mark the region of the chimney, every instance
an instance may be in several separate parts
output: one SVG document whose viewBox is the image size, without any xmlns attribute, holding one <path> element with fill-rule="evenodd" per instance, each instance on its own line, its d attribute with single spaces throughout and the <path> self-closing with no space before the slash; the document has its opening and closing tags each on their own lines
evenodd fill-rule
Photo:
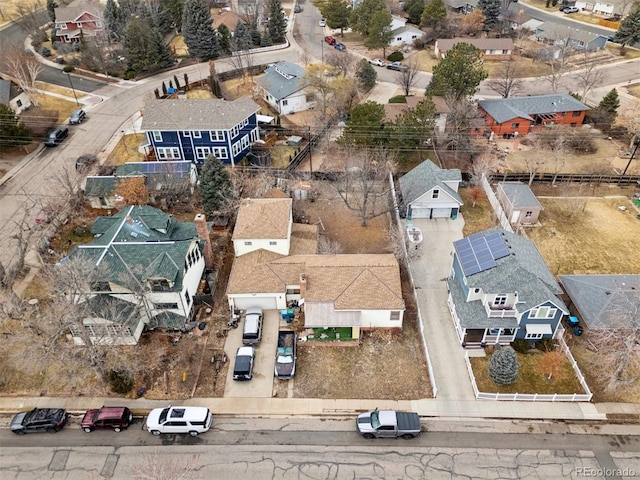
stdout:
<svg viewBox="0 0 640 480">
<path fill-rule="evenodd" d="M 307 277 L 306 273 L 301 273 L 300 276 L 300 295 L 301 299 L 304 299 L 306 295 L 307 285 Z"/>
<path fill-rule="evenodd" d="M 196 231 L 199 239 L 203 240 L 205 244 L 203 248 L 203 253 L 205 261 L 206 268 L 210 270 L 213 268 L 213 251 L 211 246 L 211 242 L 207 226 L 206 217 L 204 214 L 197 214 L 194 219 L 194 223 L 196 227 Z"/>
</svg>

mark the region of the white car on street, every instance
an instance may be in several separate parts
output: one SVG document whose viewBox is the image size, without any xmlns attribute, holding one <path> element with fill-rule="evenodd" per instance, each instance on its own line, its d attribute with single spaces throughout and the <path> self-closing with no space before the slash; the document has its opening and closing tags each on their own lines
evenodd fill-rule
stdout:
<svg viewBox="0 0 640 480">
<path fill-rule="evenodd" d="M 187 433 L 194 437 L 201 433 L 205 433 L 211 428 L 212 422 L 212 415 L 208 408 L 202 407 L 178 406 L 171 406 L 164 408 L 153 409 L 147 417 L 146 426 L 147 430 L 154 435 L 167 434 L 182 434 Z"/>
<path fill-rule="evenodd" d="M 319 21 L 319 25 L 320 27 L 324 27 L 326 26 L 326 22 L 324 18 Z"/>
<path fill-rule="evenodd" d="M 383 60 L 379 59 L 369 59 L 368 62 L 372 65 L 380 67 L 385 67 L 386 65 L 386 64 Z"/>
</svg>

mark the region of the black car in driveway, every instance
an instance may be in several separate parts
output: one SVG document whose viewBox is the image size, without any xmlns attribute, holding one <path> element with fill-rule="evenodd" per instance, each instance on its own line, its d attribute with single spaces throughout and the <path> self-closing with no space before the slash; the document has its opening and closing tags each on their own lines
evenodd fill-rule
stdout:
<svg viewBox="0 0 640 480">
<path fill-rule="evenodd" d="M 104 406 L 101 408 L 88 410 L 85 414 L 81 423 L 82 429 L 88 433 L 96 429 L 110 429 L 117 432 L 127 428 L 131 425 L 133 418 L 132 413 L 128 407 L 108 406 Z"/>
<path fill-rule="evenodd" d="M 24 434 L 34 432 L 49 432 L 53 433 L 58 431 L 63 428 L 67 421 L 68 415 L 64 409 L 48 408 L 34 408 L 33 410 L 19 413 L 12 419 L 10 426 L 11 431 L 16 434 Z"/>
</svg>

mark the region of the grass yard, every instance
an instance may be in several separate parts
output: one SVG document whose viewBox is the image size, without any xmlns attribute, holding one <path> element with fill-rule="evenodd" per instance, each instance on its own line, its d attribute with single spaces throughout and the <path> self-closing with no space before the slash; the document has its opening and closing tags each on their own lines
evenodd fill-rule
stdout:
<svg viewBox="0 0 640 480">
<path fill-rule="evenodd" d="M 459 192 L 463 200 L 464 204 L 461 211 L 465 224 L 463 228 L 463 234 L 465 237 L 492 227 L 496 225 L 494 214 L 490 204 L 484 193 L 475 202 L 475 207 L 471 188 L 461 188 Z"/>
<path fill-rule="evenodd" d="M 176 56 L 179 57 L 188 56 L 189 54 L 188 49 L 185 43 L 182 35 L 177 35 L 170 41 L 170 47 Z"/>
<path fill-rule="evenodd" d="M 39 81 L 36 82 L 36 87 L 40 90 L 49 92 L 54 93 L 68 97 L 72 100 L 74 97 L 72 88 L 68 88 Z M 79 92 L 76 88 L 76 95 Z"/>
<path fill-rule="evenodd" d="M 550 66 L 546 63 L 514 54 L 513 57 L 518 70 L 517 78 L 524 78 L 548 75 L 551 73 Z M 488 78 L 495 78 L 500 76 L 501 69 L 503 68 L 503 62 L 497 61 L 486 61 L 482 64 L 489 76 Z"/>
<path fill-rule="evenodd" d="M 313 341 L 326 341 L 345 340 L 352 340 L 351 335 L 352 333 L 351 328 L 313 328 Z"/>
<path fill-rule="evenodd" d="M 274 145 L 272 148 L 270 153 L 272 162 L 271 166 L 274 168 L 285 168 L 290 162 L 297 152 L 299 148 L 297 148 L 282 144 L 283 145 Z"/>
<path fill-rule="evenodd" d="M 186 92 L 187 99 L 212 99 L 216 98 L 211 92 L 211 90 L 207 87 L 191 89 Z"/>
<path fill-rule="evenodd" d="M 57 123 L 63 123 L 73 111 L 79 108 L 74 101 L 69 101 L 49 95 L 41 94 L 36 94 L 35 97 L 40 107 L 44 110 L 57 111 L 58 113 Z M 71 94 L 71 98 L 73 98 L 73 94 Z"/>
<path fill-rule="evenodd" d="M 640 83 L 636 83 L 627 87 L 627 92 L 631 95 L 637 98 L 640 98 Z"/>
<path fill-rule="evenodd" d="M 580 384 L 569 362 L 566 357 L 557 355 L 557 351 L 547 353 L 530 353 L 524 354 L 516 353 L 520 367 L 518 373 L 518 381 L 512 385 L 496 386 L 488 376 L 488 368 L 490 357 L 471 357 L 470 359 L 479 392 L 492 393 L 551 394 L 580 394 L 585 393 Z M 548 377 L 549 369 L 545 364 L 552 363 L 554 372 L 550 380 Z M 548 355 L 555 355 L 551 363 Z"/>
<path fill-rule="evenodd" d="M 114 166 L 118 166 L 128 162 L 141 162 L 146 160 L 144 154 L 138 151 L 138 147 L 145 141 L 145 133 L 124 135 L 112 151 L 107 160 L 106 165 Z"/>
<path fill-rule="evenodd" d="M 640 270 L 640 234 L 640 222 L 636 217 L 636 212 L 628 198 L 597 198 L 593 197 L 561 198 L 544 198 L 538 197 L 544 208 L 540 216 L 541 227 L 526 229 L 527 235 L 536 245 L 553 274 L 637 274 Z M 627 211 L 618 210 L 618 206 L 627 206 Z M 583 195 L 590 194 L 584 191 Z"/>
</svg>

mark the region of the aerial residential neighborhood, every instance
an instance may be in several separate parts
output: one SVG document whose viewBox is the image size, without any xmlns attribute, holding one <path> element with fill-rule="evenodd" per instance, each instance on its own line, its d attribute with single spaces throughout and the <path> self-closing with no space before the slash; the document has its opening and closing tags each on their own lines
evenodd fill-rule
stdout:
<svg viewBox="0 0 640 480">
<path fill-rule="evenodd" d="M 640 40 L 638 3 L 589 4 L 584 2 L 407 0 L 216 2 L 205 0 L 50 0 L 6 3 L 0 7 L 0 320 L 3 337 L 0 359 L 0 476 L 5 478 L 115 478 L 458 478 L 551 478 L 591 476 L 628 479 L 640 473 L 640 356 Z"/>
</svg>

